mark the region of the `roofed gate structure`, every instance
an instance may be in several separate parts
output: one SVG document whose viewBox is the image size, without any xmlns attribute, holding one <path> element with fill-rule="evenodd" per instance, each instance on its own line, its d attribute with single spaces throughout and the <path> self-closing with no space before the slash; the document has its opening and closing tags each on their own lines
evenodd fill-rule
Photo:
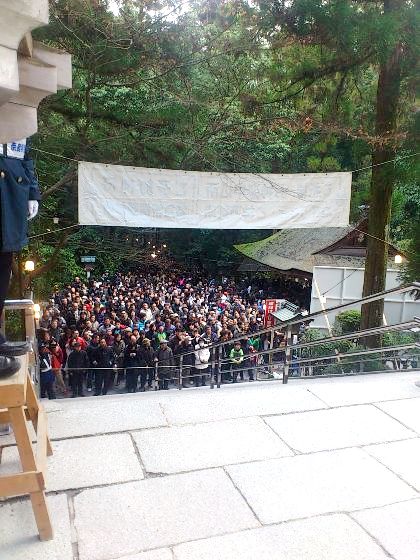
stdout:
<svg viewBox="0 0 420 560">
<path fill-rule="evenodd" d="M 366 241 L 367 219 L 355 225 L 351 225 L 347 227 L 299 229 L 284 229 L 263 240 L 252 243 L 236 245 L 235 248 L 246 257 L 256 263 L 274 270 L 301 276 L 310 277 L 315 266 L 351 267 L 363 268 L 366 254 Z M 397 248 L 391 245 L 389 249 L 389 257 L 393 258 L 399 252 Z M 243 271 L 248 270 L 247 264 L 243 263 Z"/>
</svg>

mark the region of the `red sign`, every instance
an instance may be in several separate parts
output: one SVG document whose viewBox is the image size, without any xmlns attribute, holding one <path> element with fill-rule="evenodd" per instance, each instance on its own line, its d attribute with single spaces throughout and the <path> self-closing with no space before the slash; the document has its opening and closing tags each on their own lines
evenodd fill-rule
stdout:
<svg viewBox="0 0 420 560">
<path fill-rule="evenodd" d="M 274 326 L 275 324 L 275 318 L 270 314 L 277 310 L 277 300 L 275 299 L 267 299 L 265 302 L 265 312 L 264 323 L 265 327 L 269 328 Z"/>
</svg>

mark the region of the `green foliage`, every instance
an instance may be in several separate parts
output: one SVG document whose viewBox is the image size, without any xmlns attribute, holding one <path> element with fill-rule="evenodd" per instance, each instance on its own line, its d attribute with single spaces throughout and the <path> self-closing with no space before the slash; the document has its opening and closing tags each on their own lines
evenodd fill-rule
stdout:
<svg viewBox="0 0 420 560">
<path fill-rule="evenodd" d="M 405 332 L 390 332 L 383 335 L 382 339 L 382 343 L 384 347 L 389 346 L 389 347 L 408 344 L 420 342 L 420 333 L 404 331 Z"/>
<path fill-rule="evenodd" d="M 193 1 L 179 9 L 169 0 L 157 4 L 152 0 L 120 0 L 120 15 L 111 14 L 106 1 L 58 0 L 50 3 L 50 24 L 33 32 L 36 38 L 73 54 L 73 88 L 43 100 L 39 112 L 39 131 L 34 140 L 37 170 L 45 193 L 39 218 L 30 227 L 33 236 L 77 223 L 77 180 L 74 159 L 151 167 L 193 170 L 262 173 L 328 172 L 369 167 L 375 139 L 375 102 L 379 63 L 389 54 L 396 36 L 403 34 L 407 58 L 414 56 L 416 15 L 409 2 L 402 2 L 399 18 L 382 16 L 381 3 L 340 1 L 296 0 L 287 3 L 262 0 L 253 3 L 224 0 L 220 2 Z M 126 242 L 126 230 L 85 228 L 32 239 L 28 252 L 40 265 L 51 264 L 41 277 L 34 280 L 37 292 L 47 294 L 53 284 L 67 282 L 74 274 L 81 274 L 80 255 L 91 253 L 97 255 L 97 272 L 144 263 L 146 247 Z M 251 242 L 263 237 L 264 233 L 246 230 L 231 232 L 181 230 L 164 236 L 178 261 L 195 260 L 210 270 L 220 266 L 233 267 L 239 257 L 231 248 L 233 244 Z M 420 203 L 412 159 L 405 159 L 397 166 L 398 182 L 394 197 L 391 231 L 394 240 L 407 248 L 407 255 L 419 255 L 413 228 Z M 407 66 L 401 95 L 402 101 L 398 125 L 404 137 L 404 155 L 414 153 L 416 128 L 412 122 L 413 92 L 412 70 Z M 363 207 L 369 204 L 370 169 L 354 173 L 350 220 L 357 221 L 365 215 Z M 403 274 L 412 279 L 418 274 L 418 257 L 412 257 Z M 52 218 L 60 217 L 59 227 L 53 225 Z M 65 177 L 64 185 L 56 186 Z"/>
<path fill-rule="evenodd" d="M 336 316 L 335 320 L 334 327 L 335 334 L 346 334 L 354 332 L 360 330 L 361 315 L 360 311 L 354 310 L 349 310 L 340 313 Z"/>
<path fill-rule="evenodd" d="M 25 331 L 24 324 L 24 315 L 22 311 L 8 311 L 6 317 L 5 325 L 6 331 L 6 336 L 7 340 L 13 341 L 17 341 L 24 340 L 25 336 L 24 335 Z"/>
</svg>

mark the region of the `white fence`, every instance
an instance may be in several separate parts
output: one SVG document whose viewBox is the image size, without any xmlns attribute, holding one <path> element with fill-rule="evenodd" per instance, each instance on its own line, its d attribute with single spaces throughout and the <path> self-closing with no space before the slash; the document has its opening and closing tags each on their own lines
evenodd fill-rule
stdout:
<svg viewBox="0 0 420 560">
<path fill-rule="evenodd" d="M 313 272 L 311 302 L 310 313 L 360 299 L 362 295 L 364 268 L 357 268 L 315 266 Z M 385 298 L 384 313 L 384 322 L 388 325 L 411 320 L 416 316 L 420 316 L 420 300 L 416 301 L 409 293 L 403 293 Z M 312 328 L 328 329 L 333 326 L 336 313 L 331 312 L 316 318 L 311 324 Z M 399 286 L 401 282 L 398 278 L 399 270 L 393 269 L 387 269 L 386 290 Z M 360 304 L 353 307 L 360 310 Z"/>
</svg>

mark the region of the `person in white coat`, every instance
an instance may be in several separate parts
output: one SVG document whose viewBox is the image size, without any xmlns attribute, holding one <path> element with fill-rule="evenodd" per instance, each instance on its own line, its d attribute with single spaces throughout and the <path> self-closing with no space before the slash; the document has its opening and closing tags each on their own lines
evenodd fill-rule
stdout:
<svg viewBox="0 0 420 560">
<path fill-rule="evenodd" d="M 210 351 L 207 347 L 204 340 L 200 338 L 199 343 L 195 345 L 195 377 L 194 375 L 195 383 L 196 388 L 201 385 L 204 386 L 206 385 L 206 377 L 208 373 L 210 357 Z"/>
</svg>

